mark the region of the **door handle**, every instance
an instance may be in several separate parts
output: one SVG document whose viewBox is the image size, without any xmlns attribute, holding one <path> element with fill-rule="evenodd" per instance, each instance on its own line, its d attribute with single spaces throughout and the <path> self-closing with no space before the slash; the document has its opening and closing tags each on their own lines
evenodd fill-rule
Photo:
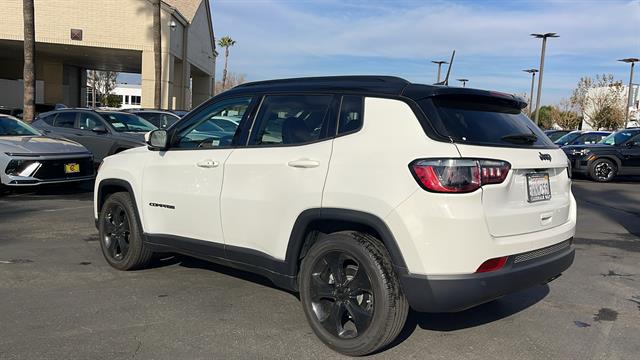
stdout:
<svg viewBox="0 0 640 360">
<path fill-rule="evenodd" d="M 198 167 L 205 168 L 214 168 L 219 166 L 219 162 L 218 161 L 210 160 L 205 160 L 201 161 L 196 164 Z"/>
<path fill-rule="evenodd" d="M 288 162 L 288 166 L 298 168 L 314 168 L 319 166 L 320 162 L 314 160 L 306 159 L 298 159 L 300 160 L 296 160 Z"/>
</svg>

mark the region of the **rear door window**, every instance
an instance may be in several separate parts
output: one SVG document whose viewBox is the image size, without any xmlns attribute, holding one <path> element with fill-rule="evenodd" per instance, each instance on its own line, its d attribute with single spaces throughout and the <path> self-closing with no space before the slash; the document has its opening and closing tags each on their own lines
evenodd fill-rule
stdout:
<svg viewBox="0 0 640 360">
<path fill-rule="evenodd" d="M 546 148 L 555 146 L 544 134 L 511 100 L 494 97 L 470 95 L 442 95 L 436 97 L 424 99 L 418 102 L 438 133 L 456 143 L 465 144 L 516 147 L 537 147 Z"/>
<path fill-rule="evenodd" d="M 62 112 L 57 115 L 54 121 L 54 126 L 58 127 L 69 128 L 74 128 L 75 124 L 76 114 L 78 113 L 74 112 L 68 112 L 64 111 L 66 112 Z"/>
</svg>

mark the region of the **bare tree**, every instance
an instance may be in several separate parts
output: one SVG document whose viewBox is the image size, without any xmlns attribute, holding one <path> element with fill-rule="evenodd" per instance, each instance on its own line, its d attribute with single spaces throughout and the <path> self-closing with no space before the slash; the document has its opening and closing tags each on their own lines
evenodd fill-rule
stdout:
<svg viewBox="0 0 640 360">
<path fill-rule="evenodd" d="M 161 25 L 161 0 L 156 0 L 153 10 L 153 31 L 154 53 L 154 58 L 155 72 L 154 81 L 155 85 L 154 90 L 154 106 L 157 110 L 161 108 L 161 89 L 162 73 L 161 34 L 162 30 Z"/>
<path fill-rule="evenodd" d="M 586 123 L 594 129 L 615 129 L 623 125 L 624 119 L 624 87 L 621 81 L 615 80 L 612 74 L 596 75 L 595 80 L 589 77 L 585 77 L 581 78 L 573 92 L 570 101 Z"/>
<path fill-rule="evenodd" d="M 106 98 L 111 95 L 117 84 L 117 78 L 119 74 L 118 72 L 108 71 L 99 71 L 93 70 L 91 76 L 87 76 L 87 85 L 93 89 L 93 106 L 95 106 L 95 102 L 99 99 L 101 104 L 107 104 Z"/>
<path fill-rule="evenodd" d="M 34 0 L 23 0 L 24 42 L 23 40 L 24 52 L 23 85 L 24 89 L 23 96 L 23 120 L 29 124 L 33 121 L 35 114 L 35 87 L 36 83 L 35 74 L 35 27 Z"/>
<path fill-rule="evenodd" d="M 552 106 L 550 113 L 551 118 L 554 124 L 566 130 L 573 130 L 577 128 L 581 121 L 581 119 L 576 112 L 574 106 L 570 100 L 566 99 L 561 99 L 559 104 Z"/>
<path fill-rule="evenodd" d="M 227 76 L 226 82 L 220 81 L 215 81 L 215 94 L 218 94 L 222 92 L 232 88 L 245 82 L 246 82 L 246 74 L 236 74 L 230 71 Z"/>
</svg>

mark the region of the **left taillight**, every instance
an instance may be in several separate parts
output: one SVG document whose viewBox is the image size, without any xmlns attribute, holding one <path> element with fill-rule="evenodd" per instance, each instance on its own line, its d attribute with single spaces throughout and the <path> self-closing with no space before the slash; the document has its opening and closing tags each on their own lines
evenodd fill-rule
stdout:
<svg viewBox="0 0 640 360">
<path fill-rule="evenodd" d="M 465 193 L 472 192 L 484 185 L 502 183 L 506 178 L 510 169 L 510 164 L 506 161 L 483 159 L 422 159 L 414 161 L 410 165 L 411 172 L 423 189 L 433 192 L 446 193 Z"/>
</svg>

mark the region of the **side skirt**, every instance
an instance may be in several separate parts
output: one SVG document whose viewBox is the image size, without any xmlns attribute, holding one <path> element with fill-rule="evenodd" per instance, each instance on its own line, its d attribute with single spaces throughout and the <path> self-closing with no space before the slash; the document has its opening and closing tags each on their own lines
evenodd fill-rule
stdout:
<svg viewBox="0 0 640 360">
<path fill-rule="evenodd" d="M 232 246 L 225 246 L 224 244 L 176 236 L 156 234 L 144 234 L 145 244 L 149 246 L 153 252 L 172 252 L 192 257 L 241 270 L 253 273 L 266 277 L 278 287 L 291 291 L 297 291 L 297 283 L 295 274 L 288 274 L 286 269 L 290 268 L 286 262 L 272 257 L 269 255 L 255 250 Z"/>
</svg>

